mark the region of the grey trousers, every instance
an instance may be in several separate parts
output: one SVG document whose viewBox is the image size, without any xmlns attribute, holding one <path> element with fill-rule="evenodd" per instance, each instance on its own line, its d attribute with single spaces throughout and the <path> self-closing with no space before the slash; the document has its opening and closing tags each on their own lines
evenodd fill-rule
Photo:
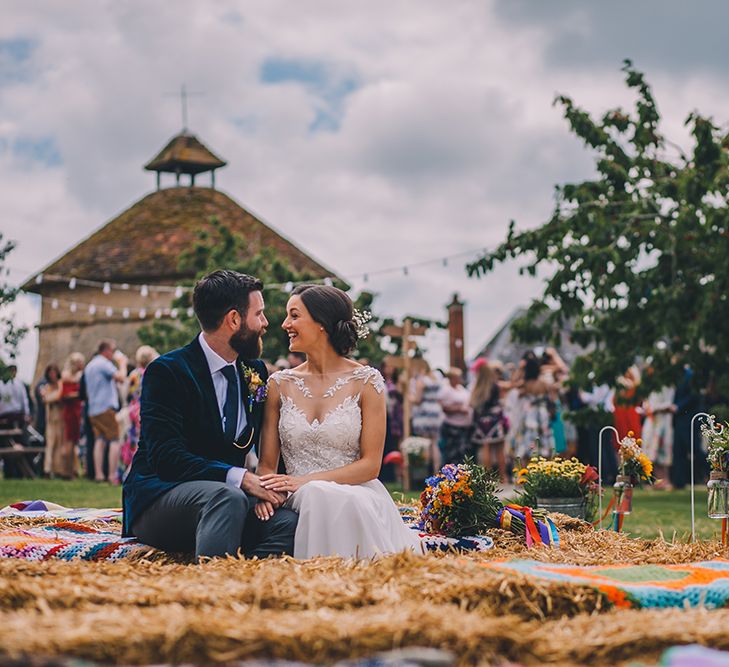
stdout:
<svg viewBox="0 0 729 667">
<path fill-rule="evenodd" d="M 253 511 L 256 501 L 239 488 L 222 482 L 206 481 L 183 482 L 161 496 L 137 519 L 132 527 L 132 532 L 141 542 L 168 552 L 195 552 L 196 558 L 236 555 L 240 552 L 247 557 L 264 558 L 271 555 L 293 554 L 294 538 L 298 515 L 290 509 L 279 508 L 268 521 L 260 521 Z"/>
</svg>

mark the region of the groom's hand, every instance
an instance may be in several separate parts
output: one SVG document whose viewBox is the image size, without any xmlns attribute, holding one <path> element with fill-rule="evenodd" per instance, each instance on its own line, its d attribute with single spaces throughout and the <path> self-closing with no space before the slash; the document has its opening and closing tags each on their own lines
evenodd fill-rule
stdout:
<svg viewBox="0 0 729 667">
<path fill-rule="evenodd" d="M 240 488 L 247 494 L 268 502 L 275 508 L 280 507 L 286 499 L 285 495 L 263 487 L 261 483 L 260 477 L 249 471 L 247 471 L 243 477 Z"/>
</svg>

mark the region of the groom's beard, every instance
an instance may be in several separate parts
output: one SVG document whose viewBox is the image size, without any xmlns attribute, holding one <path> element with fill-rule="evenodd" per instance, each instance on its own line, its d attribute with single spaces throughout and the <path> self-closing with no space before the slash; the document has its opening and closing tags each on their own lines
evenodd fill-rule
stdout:
<svg viewBox="0 0 729 667">
<path fill-rule="evenodd" d="M 237 332 L 231 336 L 229 343 L 232 349 L 241 357 L 245 359 L 255 359 L 261 356 L 263 345 L 260 331 L 253 331 L 249 329 L 242 323 Z"/>
</svg>

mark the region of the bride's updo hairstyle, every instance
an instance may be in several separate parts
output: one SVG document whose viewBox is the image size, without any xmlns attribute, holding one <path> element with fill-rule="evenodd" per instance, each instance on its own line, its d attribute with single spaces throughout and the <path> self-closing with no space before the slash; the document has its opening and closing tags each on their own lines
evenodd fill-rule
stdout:
<svg viewBox="0 0 729 667">
<path fill-rule="evenodd" d="M 323 327 L 329 338 L 330 343 L 338 354 L 342 356 L 347 356 L 355 349 L 358 338 L 356 325 L 353 319 L 353 305 L 349 296 L 343 291 L 333 286 L 319 285 L 299 285 L 292 291 L 292 295 L 299 296 L 312 318 Z"/>
</svg>

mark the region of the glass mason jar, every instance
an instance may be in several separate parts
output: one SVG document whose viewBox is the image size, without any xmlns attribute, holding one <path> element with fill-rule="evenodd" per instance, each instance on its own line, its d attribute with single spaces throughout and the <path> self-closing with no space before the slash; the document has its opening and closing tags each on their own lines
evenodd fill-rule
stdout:
<svg viewBox="0 0 729 667">
<path fill-rule="evenodd" d="M 614 487 L 614 503 L 613 514 L 620 514 L 627 515 L 632 512 L 633 485 L 630 476 L 624 475 L 617 475 Z"/>
<path fill-rule="evenodd" d="M 725 518 L 729 518 L 729 481 L 727 472 L 723 471 L 711 471 L 710 475 L 710 479 L 707 485 L 708 493 L 708 517 L 714 519 Z"/>
</svg>

